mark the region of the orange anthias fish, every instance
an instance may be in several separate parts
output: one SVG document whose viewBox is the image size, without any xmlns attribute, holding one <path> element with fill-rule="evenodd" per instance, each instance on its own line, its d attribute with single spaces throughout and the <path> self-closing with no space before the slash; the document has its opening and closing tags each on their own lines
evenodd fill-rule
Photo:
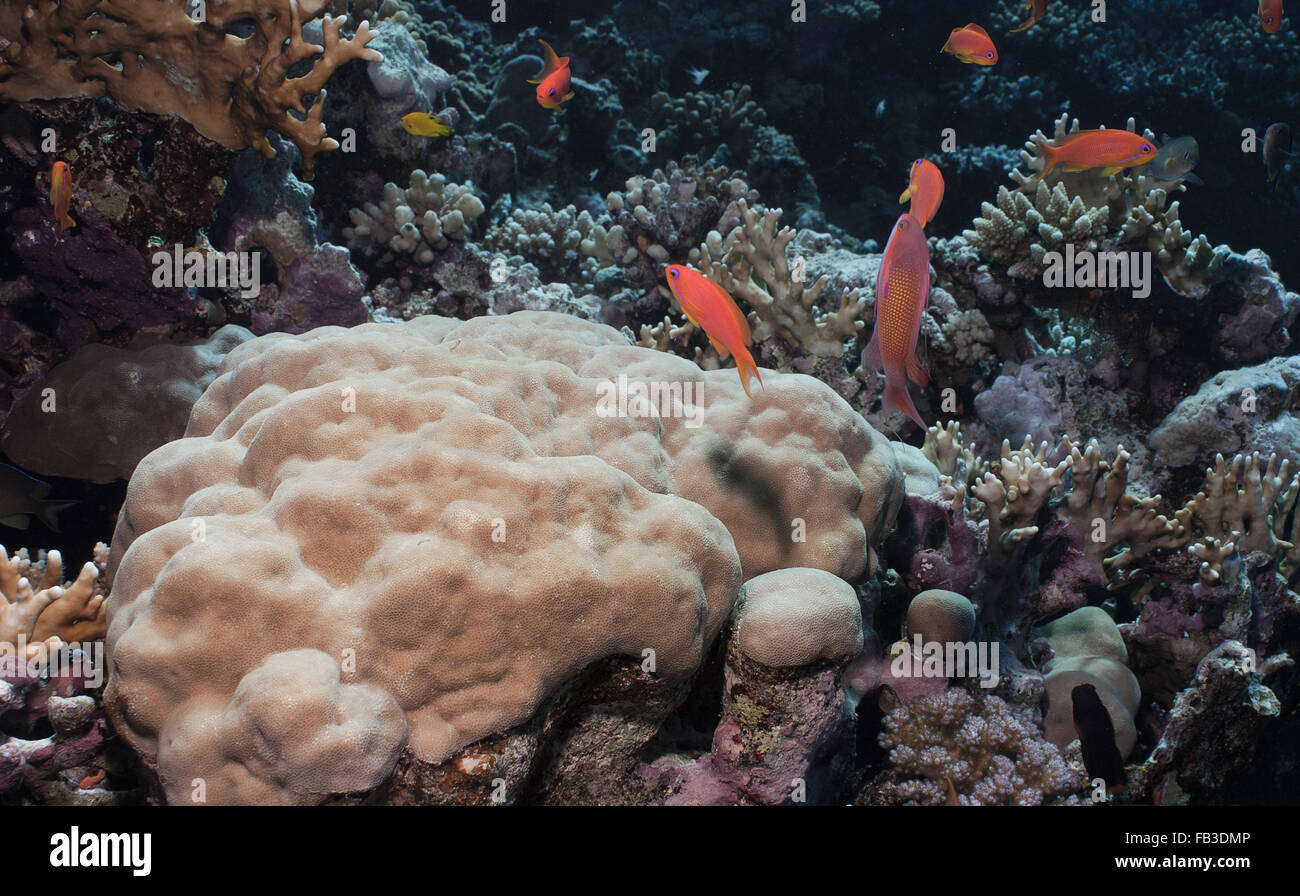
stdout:
<svg viewBox="0 0 1300 896">
<path fill-rule="evenodd" d="M 871 339 L 862 356 L 862 364 L 884 372 L 886 381 L 882 403 L 885 409 L 903 411 L 922 428 L 927 428 L 907 391 L 908 378 L 922 387 L 928 382 L 928 375 L 920 363 L 917 350 L 921 321 L 930 290 L 930 267 L 928 242 L 919 221 L 906 212 L 900 217 L 891 234 L 876 281 L 875 298 L 876 323 Z"/>
<path fill-rule="evenodd" d="M 996 64 L 998 60 L 997 50 L 987 32 L 981 26 L 971 23 L 962 28 L 954 29 L 940 52 L 947 52 L 955 56 L 963 63 L 990 66 Z"/>
<path fill-rule="evenodd" d="M 943 199 L 945 183 L 942 174 L 935 164 L 925 159 L 918 159 L 912 164 L 909 175 L 909 185 L 900 197 L 900 203 L 910 200 L 909 213 L 916 218 L 923 229 L 933 219 Z"/>
<path fill-rule="evenodd" d="M 539 40 L 544 49 L 544 67 L 535 79 L 529 79 L 528 83 L 537 84 L 536 97 L 539 104 L 545 108 L 558 111 L 562 103 L 572 98 L 574 94 L 570 88 L 571 76 L 569 65 L 570 57 L 558 57 L 549 44 L 543 40 Z"/>
<path fill-rule="evenodd" d="M 72 195 L 72 184 L 69 166 L 64 161 L 55 161 L 51 169 L 50 199 L 55 213 L 56 219 L 64 232 L 77 224 L 69 214 L 69 208 Z"/>
<path fill-rule="evenodd" d="M 1116 129 L 1089 129 L 1067 134 L 1055 146 L 1038 138 L 1036 142 L 1045 164 L 1043 169 L 1030 183 L 1036 183 L 1058 164 L 1065 172 L 1077 172 L 1101 167 L 1103 176 L 1112 175 L 1125 168 L 1146 164 L 1155 158 L 1158 148 L 1153 141 L 1135 133 Z"/>
<path fill-rule="evenodd" d="M 1034 26 L 1042 17 L 1045 13 L 1047 5 L 1047 0 L 1027 0 L 1024 7 L 1031 10 L 1031 15 L 1028 21 L 1019 27 L 1012 30 L 1011 34 L 1024 31 Z"/>
<path fill-rule="evenodd" d="M 106 776 L 105 770 L 99 769 L 94 773 L 85 777 L 78 783 L 78 787 L 84 790 L 93 788 L 102 783 Z"/>
<path fill-rule="evenodd" d="M 1257 13 L 1261 26 L 1266 33 L 1273 34 L 1277 33 L 1281 26 L 1283 17 L 1283 0 L 1260 0 Z"/>
<path fill-rule="evenodd" d="M 751 374 L 763 385 L 756 365 L 747 347 L 753 342 L 747 319 L 726 290 L 695 270 L 681 265 L 669 265 L 666 271 L 668 285 L 687 319 L 703 330 L 722 359 L 734 354 L 742 385 L 747 395 L 751 397 L 747 383 Z"/>
</svg>

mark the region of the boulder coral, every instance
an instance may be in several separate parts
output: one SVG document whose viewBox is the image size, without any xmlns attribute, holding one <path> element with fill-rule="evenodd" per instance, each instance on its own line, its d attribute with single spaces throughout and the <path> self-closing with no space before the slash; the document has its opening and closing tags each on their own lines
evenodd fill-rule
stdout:
<svg viewBox="0 0 1300 896">
<path fill-rule="evenodd" d="M 380 785 L 402 755 L 435 764 L 475 741 L 526 722 L 558 688 L 592 664 L 618 656 L 649 662 L 658 677 L 677 681 L 692 676 L 731 613 L 743 579 L 790 566 L 817 568 L 850 581 L 877 568 L 876 551 L 903 500 L 902 476 L 889 445 L 825 385 L 805 376 L 771 373 L 751 402 L 731 371 L 703 372 L 685 359 L 634 347 L 616 330 L 544 311 L 462 321 L 436 317 L 261 337 L 235 349 L 194 409 L 186 437 L 152 452 L 135 470 L 114 538 L 105 705 L 118 731 L 157 771 L 169 800 L 188 800 L 193 779 L 205 780 L 209 802 L 310 803 Z M 604 401 L 622 388 L 633 396 L 652 386 L 680 390 L 659 405 Z M 283 713 L 302 724 L 259 726 Z"/>
</svg>

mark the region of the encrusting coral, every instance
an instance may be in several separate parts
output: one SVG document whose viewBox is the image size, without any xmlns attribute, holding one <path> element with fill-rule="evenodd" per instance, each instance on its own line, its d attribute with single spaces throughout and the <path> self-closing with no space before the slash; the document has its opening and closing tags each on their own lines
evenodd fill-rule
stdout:
<svg viewBox="0 0 1300 896">
<path fill-rule="evenodd" d="M 320 802 L 326 795 L 378 786 L 402 755 L 437 764 L 477 740 L 527 722 L 560 686 L 596 661 L 652 651 L 658 679 L 690 677 L 731 612 L 743 578 L 793 566 L 812 567 L 850 580 L 877 568 L 874 547 L 884 539 L 902 500 L 902 476 L 888 444 L 825 385 L 809 377 L 771 372 L 751 402 L 732 371 L 704 372 L 685 359 L 632 347 L 617 330 L 554 313 L 521 312 L 466 321 L 438 318 L 262 337 L 235 348 L 192 414 L 187 436 L 148 455 L 132 479 L 115 536 L 108 646 L 113 666 L 105 702 L 116 729 L 159 770 L 170 799 L 186 799 L 193 776 L 205 777 L 212 802 Z M 241 594 L 241 612 L 232 618 L 221 595 Z M 681 387 L 651 403 L 650 384 Z M 197 639 L 175 639 L 173 626 L 181 619 Z M 356 737 L 334 737 L 339 717 Z M 615 396 L 621 381 L 629 392 L 622 412 Z"/>
<path fill-rule="evenodd" d="M 378 60 L 381 55 L 365 46 L 374 36 L 367 23 L 362 21 L 351 38 L 339 34 L 346 19 L 323 16 L 323 46 L 307 42 L 302 25 L 321 16 L 328 0 L 213 0 L 205 5 L 202 22 L 189 17 L 185 0 L 66 0 L 60 2 L 0 1 L 0 99 L 19 100 L 108 96 L 127 108 L 182 118 L 202 134 L 232 150 L 254 147 L 270 158 L 276 153 L 265 136 L 270 129 L 290 138 L 302 153 L 304 174 L 311 178 L 315 153 L 336 149 L 339 143 L 326 135 L 322 119 L 326 83 L 338 67 L 353 59 Z M 311 65 L 303 74 L 290 75 L 310 59 Z"/>
</svg>

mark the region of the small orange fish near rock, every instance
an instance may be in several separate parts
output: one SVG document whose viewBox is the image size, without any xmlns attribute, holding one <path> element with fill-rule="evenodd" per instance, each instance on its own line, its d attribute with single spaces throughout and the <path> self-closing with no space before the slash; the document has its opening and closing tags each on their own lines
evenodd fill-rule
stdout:
<svg viewBox="0 0 1300 896">
<path fill-rule="evenodd" d="M 1042 17 L 1045 13 L 1047 5 L 1047 0 L 1027 0 L 1024 7 L 1031 10 L 1031 14 L 1030 19 L 1018 28 L 1012 29 L 1012 33 L 1024 31 L 1034 26 Z"/>
<path fill-rule="evenodd" d="M 1261 27 L 1267 34 L 1276 34 L 1281 27 L 1283 18 L 1283 0 L 1260 0 L 1257 13 Z"/>
<path fill-rule="evenodd" d="M 962 28 L 954 29 L 940 52 L 950 53 L 964 63 L 986 66 L 996 65 L 998 58 L 998 52 L 987 32 L 977 24 L 971 23 Z"/>
<path fill-rule="evenodd" d="M 77 225 L 69 213 L 69 209 L 73 191 L 69 166 L 64 161 L 55 161 L 51 169 L 50 199 L 54 210 L 56 219 L 64 232 Z"/>
<path fill-rule="evenodd" d="M 106 776 L 105 769 L 99 769 L 94 773 L 85 777 L 78 783 L 78 787 L 83 790 L 93 789 L 103 782 Z"/>
<path fill-rule="evenodd" d="M 559 111 L 562 103 L 573 98 L 574 94 L 571 89 L 571 74 L 569 66 L 570 57 L 559 57 L 545 40 L 539 40 L 544 49 L 544 67 L 535 79 L 529 79 L 528 83 L 537 84 L 536 97 L 540 105 L 550 110 Z"/>
<path fill-rule="evenodd" d="M 1063 171 L 1071 173 L 1100 168 L 1102 176 L 1112 175 L 1126 168 L 1144 165 L 1155 159 L 1158 148 L 1154 142 L 1141 135 L 1118 129 L 1088 129 L 1067 134 L 1053 145 L 1038 137 L 1035 142 L 1045 167 L 1025 186 L 1032 185 L 1043 179 L 1048 172 L 1059 165 Z"/>
<path fill-rule="evenodd" d="M 748 321 L 728 292 L 704 275 L 688 267 L 673 264 L 668 266 L 666 273 L 668 285 L 687 319 L 703 330 L 722 359 L 735 355 L 738 372 L 746 395 L 751 397 L 747 382 L 750 374 L 762 382 L 755 363 L 747 347 L 753 343 Z"/>
</svg>

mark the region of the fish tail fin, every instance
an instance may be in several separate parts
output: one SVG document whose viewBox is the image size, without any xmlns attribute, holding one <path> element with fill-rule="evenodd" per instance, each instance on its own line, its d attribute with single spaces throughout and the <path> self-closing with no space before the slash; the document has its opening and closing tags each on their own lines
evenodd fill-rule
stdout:
<svg viewBox="0 0 1300 896">
<path fill-rule="evenodd" d="M 913 402 L 902 377 L 891 377 L 887 375 L 882 401 L 883 410 L 894 410 L 903 412 L 923 430 L 928 428 Z"/>
<path fill-rule="evenodd" d="M 872 336 L 862 353 L 861 362 L 863 367 L 869 367 L 874 370 L 881 371 L 884 367 L 879 337 L 879 326 L 873 332 Z"/>
<path fill-rule="evenodd" d="M 1034 142 L 1039 155 L 1045 166 L 1031 179 L 1031 183 L 1036 183 L 1044 178 L 1048 172 L 1058 164 L 1057 159 L 1059 148 L 1053 146 L 1041 138 L 1035 137 Z"/>
<path fill-rule="evenodd" d="M 56 533 L 60 532 L 58 514 L 64 510 L 78 503 L 75 499 L 65 501 L 51 501 L 43 502 L 37 514 L 43 523 L 52 531 Z"/>
<path fill-rule="evenodd" d="M 912 356 L 908 359 L 906 367 L 907 378 L 916 383 L 920 386 L 925 387 L 928 383 L 928 373 L 922 365 L 918 355 L 914 352 Z"/>
<path fill-rule="evenodd" d="M 737 368 L 743 388 L 747 396 L 752 398 L 748 385 L 748 380 L 750 375 L 757 379 L 760 385 L 763 385 L 758 369 L 749 351 L 741 347 L 735 353 Z"/>
</svg>

